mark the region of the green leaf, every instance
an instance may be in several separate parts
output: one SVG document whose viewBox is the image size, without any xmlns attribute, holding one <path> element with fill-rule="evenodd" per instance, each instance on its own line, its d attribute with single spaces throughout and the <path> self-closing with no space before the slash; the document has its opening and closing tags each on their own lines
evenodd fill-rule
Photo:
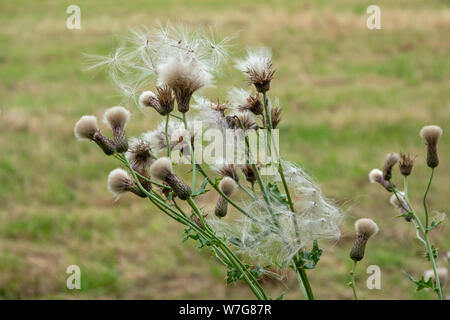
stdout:
<svg viewBox="0 0 450 320">
<path fill-rule="evenodd" d="M 192 198 L 194 198 L 202 194 L 204 194 L 210 191 L 211 190 L 207 189 L 206 188 L 208 182 L 209 181 L 205 178 L 202 183 L 200 187 L 192 194 Z"/>
<path fill-rule="evenodd" d="M 436 259 L 438 256 L 438 250 L 434 247 L 436 246 L 432 245 L 431 248 L 433 255 L 434 258 Z M 431 261 L 429 253 L 426 253 L 425 258 L 429 261 Z"/>
<path fill-rule="evenodd" d="M 431 277 L 426 281 L 424 280 L 424 276 L 419 280 L 418 281 L 414 279 L 411 275 L 405 272 L 407 276 L 412 282 L 416 284 L 416 290 L 419 291 L 426 288 L 429 288 L 434 290 L 434 285 Z"/>
<path fill-rule="evenodd" d="M 323 252 L 323 250 L 319 248 L 318 243 L 315 239 L 311 251 L 299 251 L 298 255 L 298 259 L 296 263 L 297 268 L 310 269 L 314 269 L 320 259 L 321 256 Z"/>
<path fill-rule="evenodd" d="M 287 205 L 285 206 L 289 206 L 289 202 L 287 198 L 286 194 L 282 193 L 281 192 L 279 189 L 277 184 L 276 183 L 272 184 L 273 183 L 268 183 L 268 190 L 271 195 L 277 200 L 281 203 Z"/>
<path fill-rule="evenodd" d="M 285 293 L 284 292 L 279 296 L 274 300 L 283 300 Z"/>
<path fill-rule="evenodd" d="M 428 231 L 430 231 L 438 227 L 442 222 L 443 221 L 435 222 L 437 221 L 432 221 L 430 226 L 428 227 L 427 228 Z"/>
</svg>

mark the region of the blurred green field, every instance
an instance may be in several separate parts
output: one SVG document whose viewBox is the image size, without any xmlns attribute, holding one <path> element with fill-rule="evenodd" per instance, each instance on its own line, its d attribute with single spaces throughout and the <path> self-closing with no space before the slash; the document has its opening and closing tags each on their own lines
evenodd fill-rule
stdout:
<svg viewBox="0 0 450 320">
<path fill-rule="evenodd" d="M 424 161 L 425 149 L 418 133 L 423 124 L 437 124 L 445 130 L 439 146 L 441 161 L 429 199 L 431 209 L 444 212 L 449 210 L 450 126 L 450 3 L 444 0 L 426 1 L 413 0 L 381 1 L 382 30 L 367 30 L 365 9 L 372 1 L 327 0 L 313 1 L 176 1 L 1 1 L 0 6 L 0 190 L 0 298 L 125 299 L 205 299 L 254 298 L 244 284 L 225 286 L 225 270 L 206 251 L 198 250 L 193 243 L 181 243 L 183 228 L 160 213 L 146 202 L 127 195 L 116 203 L 106 189 L 106 175 L 119 164 L 112 159 L 105 157 L 91 143 L 77 143 L 73 135 L 73 125 L 82 114 L 102 115 L 103 110 L 123 101 L 104 74 L 84 71 L 83 53 L 108 55 L 128 27 L 154 26 L 158 20 L 212 26 L 220 36 L 240 31 L 234 50 L 238 52 L 246 45 L 265 45 L 273 48 L 276 73 L 271 94 L 279 97 L 284 111 L 281 125 L 282 155 L 306 168 L 322 185 L 325 193 L 348 210 L 338 243 L 320 243 L 326 250 L 316 270 L 309 274 L 318 299 L 351 299 L 351 291 L 347 286 L 350 264 L 348 255 L 353 239 L 353 222 L 359 217 L 372 217 L 380 226 L 381 232 L 369 242 L 366 257 L 359 266 L 357 283 L 360 294 L 368 299 L 422 299 L 435 298 L 430 292 L 416 292 L 403 271 L 419 276 L 428 266 L 411 226 L 397 218 L 386 193 L 377 186 L 368 184 L 367 174 L 371 168 L 381 166 L 386 152 L 403 151 L 419 155 L 410 184 L 411 199 L 419 206 L 428 175 Z M 265 280 L 264 285 L 274 298 L 285 292 L 287 300 L 302 298 L 294 275 L 288 272 L 284 284 L 270 279 Z M 212 98 L 225 96 L 223 89 L 244 82 L 238 72 L 229 67 L 217 87 L 206 92 Z M 365 286 L 365 267 L 374 264 L 380 266 L 382 273 L 382 290 L 368 290 Z M 141 117 L 135 108 L 129 131 L 130 137 L 155 126 L 158 117 Z M 75 3 L 81 7 L 82 30 L 66 29 L 66 6 Z M 73 264 L 81 266 L 81 290 L 66 290 L 66 267 Z M 449 225 L 444 223 L 431 237 L 441 252 L 450 250 Z M 212 194 L 201 200 L 202 207 L 216 196 Z M 445 267 L 445 262 L 438 258 L 438 264 Z"/>
</svg>

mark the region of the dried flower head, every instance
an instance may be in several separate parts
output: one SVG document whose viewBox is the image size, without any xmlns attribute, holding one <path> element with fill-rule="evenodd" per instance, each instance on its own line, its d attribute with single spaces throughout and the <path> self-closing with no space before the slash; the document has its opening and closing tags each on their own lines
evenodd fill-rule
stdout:
<svg viewBox="0 0 450 320">
<path fill-rule="evenodd" d="M 157 88 L 157 95 L 151 91 L 145 91 L 140 95 L 139 100 L 139 105 L 142 107 L 149 107 L 153 108 L 160 114 L 165 116 L 169 114 L 173 111 L 175 98 L 174 97 L 171 89 L 166 85 L 161 86 Z"/>
<path fill-rule="evenodd" d="M 271 110 L 272 129 L 276 129 L 281 120 L 281 115 L 282 109 L 278 107 L 274 107 Z"/>
<path fill-rule="evenodd" d="M 185 113 L 189 110 L 191 97 L 194 92 L 203 87 L 210 85 L 212 81 L 212 76 L 208 70 L 198 60 L 177 58 L 174 57 L 158 66 L 159 78 L 159 82 L 164 85 L 166 85 L 173 90 L 177 103 L 178 111 Z"/>
<path fill-rule="evenodd" d="M 229 177 L 225 177 L 220 181 L 219 185 L 219 189 L 228 197 L 229 197 L 235 192 L 238 187 L 238 186 L 234 179 L 233 179 Z M 215 209 L 215 215 L 218 217 L 222 217 L 226 216 L 228 207 L 228 203 L 225 198 L 220 195 L 219 196 Z"/>
<path fill-rule="evenodd" d="M 437 152 L 437 144 L 443 132 L 441 128 L 438 126 L 433 125 L 429 125 L 422 128 L 420 132 L 420 135 L 424 140 L 427 146 L 427 165 L 431 168 L 436 168 L 439 164 L 439 158 Z"/>
<path fill-rule="evenodd" d="M 237 60 L 236 63 L 236 67 L 247 75 L 250 84 L 253 84 L 256 88 L 258 92 L 264 93 L 270 89 L 270 83 L 273 77 L 275 71 L 272 68 L 272 53 L 268 48 L 262 47 L 255 50 L 247 50 L 247 56 L 245 59 Z"/>
<path fill-rule="evenodd" d="M 136 171 L 144 177 L 138 176 L 139 181 L 144 188 L 148 191 L 152 190 L 152 185 L 148 179 L 150 178 L 149 169 L 155 158 L 150 147 L 149 143 L 141 139 L 132 138 L 130 142 L 129 150 L 126 152 L 126 156 L 132 167 Z"/>
<path fill-rule="evenodd" d="M 416 157 L 411 155 L 407 154 L 400 153 L 400 160 L 399 165 L 400 171 L 403 176 L 408 176 L 411 174 Z"/>
<path fill-rule="evenodd" d="M 240 129 L 245 131 L 258 129 L 258 125 L 250 112 L 240 112 L 233 115 L 231 115 L 227 116 L 226 119 L 228 123 L 230 128 L 235 129 Z"/>
<path fill-rule="evenodd" d="M 233 179 L 234 181 L 239 182 L 239 176 L 234 165 L 235 164 L 223 164 L 216 167 L 216 171 L 218 172 L 221 177 L 229 177 Z"/>
<path fill-rule="evenodd" d="M 444 267 L 439 267 L 436 269 L 439 279 L 439 280 L 441 287 L 445 286 L 448 280 L 448 269 Z M 433 269 L 429 269 L 424 272 L 424 280 L 427 281 L 431 278 L 434 284 L 435 285 L 436 285 L 435 276 Z"/>
<path fill-rule="evenodd" d="M 95 116 L 91 116 L 85 115 L 80 118 L 75 125 L 74 129 L 74 133 L 77 139 L 81 141 L 84 140 L 92 140 L 103 150 L 105 154 L 110 155 L 115 152 L 115 146 L 113 142 L 108 138 L 103 135 L 102 134 L 98 127 L 97 119 Z"/>
<path fill-rule="evenodd" d="M 158 159 L 154 161 L 150 168 L 151 175 L 156 178 L 163 181 L 169 185 L 172 189 L 175 195 L 179 197 L 181 200 L 185 200 L 189 198 L 192 193 L 190 187 L 186 184 L 173 173 L 172 163 L 170 159 L 166 157 Z"/>
<path fill-rule="evenodd" d="M 110 108 L 105 111 L 104 116 L 104 123 L 108 125 L 112 129 L 114 137 L 114 142 L 116 146 L 116 151 L 120 153 L 128 151 L 128 142 L 125 136 L 125 128 L 129 120 L 130 116 L 130 112 L 123 107 L 119 106 L 115 106 Z"/>
<path fill-rule="evenodd" d="M 127 172 L 122 169 L 118 168 L 112 171 L 111 171 L 108 177 L 108 181 L 107 183 L 108 189 L 115 197 L 117 200 L 124 192 L 131 192 L 141 197 L 146 197 L 145 193 L 140 190 L 136 183 L 132 180 Z"/>
<path fill-rule="evenodd" d="M 392 191 L 390 186 L 389 182 L 384 179 L 383 176 L 383 172 L 380 170 L 375 168 L 371 170 L 368 176 L 371 183 L 378 183 L 382 185 L 386 190 L 390 192 Z"/>
<path fill-rule="evenodd" d="M 383 176 L 384 180 L 389 181 L 392 177 L 392 169 L 399 159 L 399 155 L 396 153 L 390 153 L 386 156 L 385 163 L 383 169 Z"/>
<path fill-rule="evenodd" d="M 379 230 L 377 224 L 371 219 L 367 218 L 363 218 L 355 221 L 355 228 L 357 237 L 353 246 L 351 250 L 350 255 L 351 259 L 355 261 L 359 261 L 363 259 L 365 251 L 366 244 L 368 239 L 372 236 L 376 234 Z"/>
<path fill-rule="evenodd" d="M 244 165 L 241 170 L 246 178 L 247 181 L 253 186 L 256 181 L 256 174 L 253 169 L 253 167 L 249 165 Z"/>
<path fill-rule="evenodd" d="M 245 103 L 238 106 L 238 110 L 242 112 L 249 111 L 256 115 L 262 115 L 264 110 L 262 103 L 258 96 L 259 95 L 251 95 L 246 99 Z"/>
</svg>

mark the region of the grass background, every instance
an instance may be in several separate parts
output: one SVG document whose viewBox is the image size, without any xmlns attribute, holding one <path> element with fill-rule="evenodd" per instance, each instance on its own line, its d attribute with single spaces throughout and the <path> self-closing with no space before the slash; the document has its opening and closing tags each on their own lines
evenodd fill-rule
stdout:
<svg viewBox="0 0 450 320">
<path fill-rule="evenodd" d="M 253 298 L 244 284 L 224 285 L 225 270 L 205 251 L 198 250 L 193 243 L 181 243 L 183 228 L 162 215 L 147 203 L 127 195 L 115 204 L 106 189 L 106 174 L 118 164 L 101 154 L 92 144 L 75 142 L 72 126 L 82 114 L 102 115 L 103 110 L 122 101 L 104 74 L 85 72 L 82 53 L 108 54 L 128 27 L 153 26 L 159 20 L 212 26 L 221 36 L 240 31 L 235 50 L 239 52 L 246 45 L 266 45 L 273 49 L 276 75 L 271 92 L 280 98 L 284 117 L 281 125 L 282 155 L 306 168 L 322 185 L 325 192 L 348 210 L 342 229 L 343 237 L 336 243 L 320 243 L 326 250 L 316 270 L 309 274 L 318 299 L 351 299 L 351 290 L 347 287 L 349 266 L 348 253 L 353 241 L 353 222 L 359 217 L 372 217 L 380 226 L 381 232 L 369 242 L 366 257 L 359 266 L 357 281 L 360 294 L 369 299 L 410 299 L 435 298 L 430 292 L 417 292 L 402 271 L 419 276 L 428 266 L 411 226 L 395 217 L 396 213 L 388 202 L 388 194 L 368 182 L 367 173 L 372 167 L 380 167 L 386 153 L 404 151 L 419 155 L 410 184 L 411 199 L 419 206 L 429 172 L 424 164 L 425 149 L 418 133 L 423 124 L 438 124 L 445 130 L 439 146 L 441 161 L 429 199 L 431 209 L 446 212 L 449 205 L 450 142 L 448 135 L 450 120 L 450 45 L 448 38 L 450 23 L 450 6 L 448 1 L 399 0 L 378 2 L 382 12 L 382 30 L 367 30 L 365 9 L 373 2 L 344 0 L 326 1 L 177 1 L 3 1 L 0 5 L 0 149 L 0 298 L 138 298 L 142 299 L 203 298 Z M 266 279 L 264 285 L 274 298 L 284 292 L 289 299 L 302 298 L 295 277 L 288 271 L 284 283 Z M 155 126 L 158 117 L 141 117 L 135 109 L 128 135 L 136 135 Z M 67 291 L 65 269 L 73 263 L 81 267 L 82 290 Z M 381 267 L 382 290 L 367 290 L 365 268 L 372 263 Z M 67 30 L 66 9 L 71 3 L 81 6 L 82 30 Z M 219 89 L 244 82 L 238 72 L 228 69 L 218 88 L 207 92 L 212 97 L 225 96 Z M 445 224 L 431 235 L 440 252 L 450 250 L 449 226 Z M 216 197 L 212 194 L 202 199 L 203 206 Z M 445 262 L 438 258 L 438 264 L 445 267 Z"/>
</svg>

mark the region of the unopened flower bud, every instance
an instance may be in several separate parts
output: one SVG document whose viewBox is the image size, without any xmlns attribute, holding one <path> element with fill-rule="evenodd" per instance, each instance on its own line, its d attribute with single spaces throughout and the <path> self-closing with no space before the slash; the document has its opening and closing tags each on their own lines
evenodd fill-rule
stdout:
<svg viewBox="0 0 450 320">
<path fill-rule="evenodd" d="M 175 195 L 182 200 L 186 200 L 190 197 L 192 193 L 191 188 L 174 174 L 170 158 L 164 157 L 158 159 L 151 165 L 150 170 L 152 176 L 167 183 L 172 189 Z"/>
<path fill-rule="evenodd" d="M 129 120 L 130 112 L 126 109 L 120 106 L 116 106 L 106 110 L 104 114 L 104 123 L 108 125 L 112 129 L 114 137 L 114 142 L 116 146 L 116 151 L 119 153 L 126 152 L 128 149 L 128 142 L 125 136 L 124 130 Z"/>
<path fill-rule="evenodd" d="M 230 197 L 236 190 L 238 186 L 234 179 L 233 179 L 229 177 L 225 177 L 220 181 L 219 185 L 219 189 L 228 197 Z M 215 208 L 215 215 L 219 217 L 223 217 L 226 216 L 228 207 L 228 203 L 226 199 L 221 195 L 220 194 Z"/>
<path fill-rule="evenodd" d="M 130 177 L 128 173 L 122 169 L 118 168 L 112 171 L 111 171 L 108 177 L 108 183 L 107 181 L 108 190 L 118 199 L 123 193 L 127 192 L 131 192 L 135 194 L 140 197 L 145 198 L 146 196 L 145 194 L 138 186 Z"/>
<path fill-rule="evenodd" d="M 420 132 L 420 136 L 424 139 L 427 146 L 427 165 L 431 168 L 436 168 L 439 164 L 439 158 L 437 152 L 437 144 L 439 139 L 443 132 L 439 126 L 431 125 L 430 126 L 426 126 L 422 128 Z"/>
<path fill-rule="evenodd" d="M 108 155 L 112 155 L 115 151 L 115 146 L 113 142 L 108 138 L 101 133 L 98 127 L 97 120 L 96 116 L 90 116 L 86 115 L 81 117 L 75 125 L 74 129 L 74 133 L 77 139 L 81 141 L 82 140 L 91 140 L 95 142 L 104 152 L 104 153 Z"/>
<path fill-rule="evenodd" d="M 385 163 L 383 169 L 383 176 L 384 180 L 389 181 L 392 177 L 392 169 L 399 159 L 399 155 L 396 153 L 389 153 L 386 157 Z"/>
<path fill-rule="evenodd" d="M 400 158 L 399 167 L 400 171 L 403 176 L 408 176 L 410 175 L 413 168 L 414 162 L 416 157 L 410 156 L 412 155 L 400 153 Z"/>
<path fill-rule="evenodd" d="M 355 226 L 357 237 L 353 246 L 351 250 L 350 255 L 351 259 L 355 261 L 359 261 L 363 259 L 365 251 L 366 244 L 369 238 L 377 233 L 379 229 L 376 223 L 372 219 L 364 218 L 356 221 Z"/>
</svg>

